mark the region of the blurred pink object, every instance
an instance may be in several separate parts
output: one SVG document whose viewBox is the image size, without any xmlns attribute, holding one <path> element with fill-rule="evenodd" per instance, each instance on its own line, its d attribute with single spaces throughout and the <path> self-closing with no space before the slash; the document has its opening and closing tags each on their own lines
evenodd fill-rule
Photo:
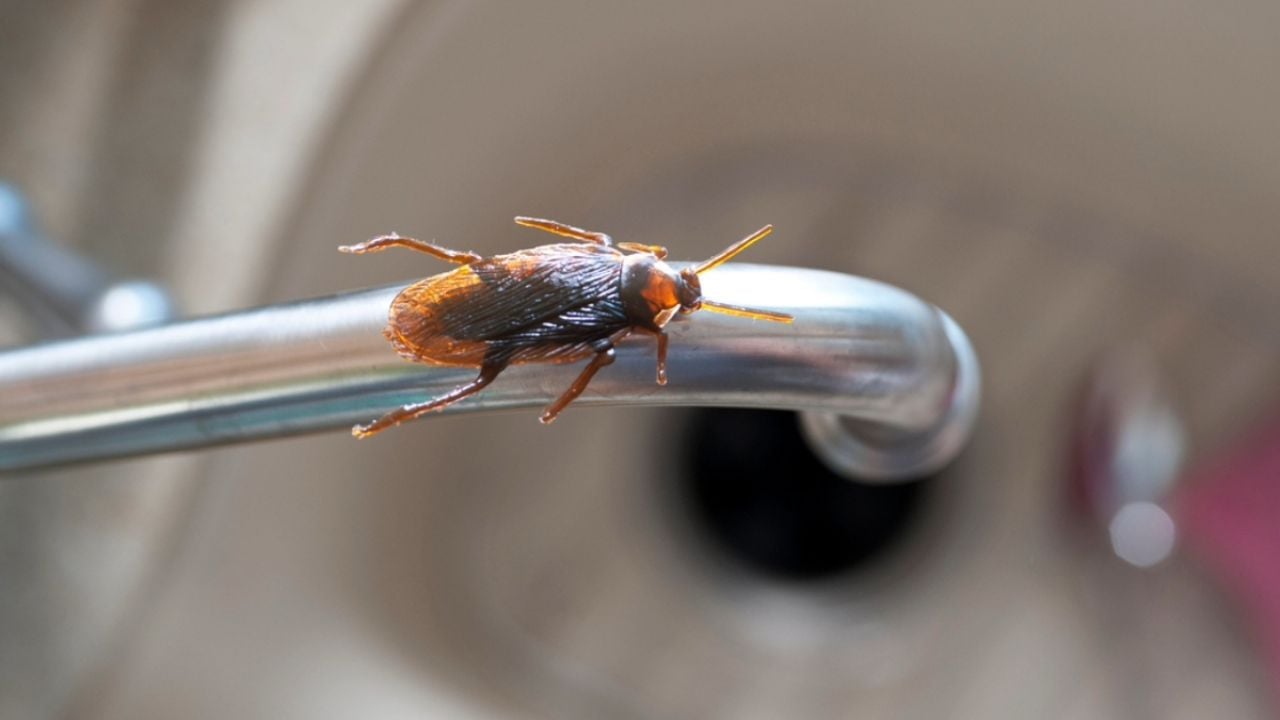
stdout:
<svg viewBox="0 0 1280 720">
<path fill-rule="evenodd" d="M 1259 649 L 1264 654 L 1275 708 L 1280 712 L 1280 418 L 1266 425 L 1265 431 L 1251 437 L 1220 459 L 1207 465 L 1182 484 L 1176 495 L 1175 512 L 1186 548 L 1213 573 L 1245 612 Z"/>
</svg>

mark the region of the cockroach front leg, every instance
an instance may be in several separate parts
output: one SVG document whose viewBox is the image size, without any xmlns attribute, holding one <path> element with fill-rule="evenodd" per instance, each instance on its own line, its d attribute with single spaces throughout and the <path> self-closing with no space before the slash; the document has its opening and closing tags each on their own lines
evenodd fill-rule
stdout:
<svg viewBox="0 0 1280 720">
<path fill-rule="evenodd" d="M 613 242 L 611 237 L 605 233 L 585 230 L 551 220 L 521 216 L 516 216 L 514 221 L 519 225 L 545 231 L 554 234 L 604 246 L 612 246 Z"/>
<path fill-rule="evenodd" d="M 583 392 L 597 372 L 602 368 L 612 364 L 616 360 L 615 344 L 627 336 L 632 331 L 628 329 L 615 334 L 606 340 L 600 341 L 595 355 L 569 388 L 550 406 L 543 413 L 540 418 L 540 422 L 544 424 L 551 424 L 561 412 Z"/>
<path fill-rule="evenodd" d="M 423 403 L 409 404 L 388 413 L 368 425 L 357 425 L 352 428 L 352 435 L 361 439 L 370 437 L 386 429 L 417 418 L 427 413 L 441 409 L 481 390 L 493 381 L 505 368 L 505 364 L 483 365 L 476 379 L 445 394 Z"/>
<path fill-rule="evenodd" d="M 653 334 L 656 341 L 656 381 L 658 385 L 667 385 L 667 372 L 668 336 L 664 330 L 655 330 L 647 328 L 643 328 L 645 331 Z"/>
<path fill-rule="evenodd" d="M 657 384 L 662 385 L 667 385 L 667 369 L 666 369 L 668 345 L 668 337 L 665 331 L 660 331 L 656 334 L 657 346 Z"/>
<path fill-rule="evenodd" d="M 432 243 L 412 238 L 402 237 L 395 233 L 377 237 L 355 245 L 338 247 L 339 251 L 352 254 L 362 254 L 382 251 L 392 247 L 401 247 L 425 253 L 446 261 L 459 264 L 469 264 L 481 261 L 481 256 L 473 252 L 452 250 L 438 246 Z"/>
</svg>

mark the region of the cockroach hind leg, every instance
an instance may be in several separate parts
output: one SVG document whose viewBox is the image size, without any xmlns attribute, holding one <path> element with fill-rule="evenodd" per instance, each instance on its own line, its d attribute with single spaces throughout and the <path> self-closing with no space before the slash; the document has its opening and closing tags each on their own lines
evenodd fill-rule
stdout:
<svg viewBox="0 0 1280 720">
<path fill-rule="evenodd" d="M 482 256 L 470 251 L 458 251 L 442 247 L 433 243 L 412 238 L 403 237 L 394 232 L 387 235 L 380 236 L 355 245 L 338 247 L 339 251 L 351 254 L 363 254 L 383 251 L 392 247 L 401 247 L 431 255 L 440 259 L 457 264 L 469 264 L 481 261 Z"/>
<path fill-rule="evenodd" d="M 418 418 L 430 412 L 441 410 L 450 405 L 478 392 L 492 382 L 506 366 L 491 365 L 482 367 L 476 379 L 445 394 L 422 403 L 405 405 L 386 414 L 369 424 L 354 426 L 351 431 L 353 436 L 362 439 L 370 437 L 389 428 Z"/>
</svg>

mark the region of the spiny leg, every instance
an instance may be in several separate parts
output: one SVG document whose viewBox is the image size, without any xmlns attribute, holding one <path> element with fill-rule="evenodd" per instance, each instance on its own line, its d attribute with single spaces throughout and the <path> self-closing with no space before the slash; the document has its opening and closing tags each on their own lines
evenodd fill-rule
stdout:
<svg viewBox="0 0 1280 720">
<path fill-rule="evenodd" d="M 558 235 L 605 246 L 611 246 L 613 242 L 611 237 L 604 233 L 585 230 L 551 220 L 522 216 L 518 216 L 513 220 L 519 225 L 541 230 Z"/>
<path fill-rule="evenodd" d="M 447 406 L 481 390 L 493 381 L 505 368 L 505 364 L 483 365 L 476 379 L 445 394 L 423 403 L 409 404 L 388 413 L 368 425 L 357 425 L 352 428 L 352 435 L 358 438 L 367 438 L 390 427 L 415 419 L 429 412 L 442 409 Z"/>
<path fill-rule="evenodd" d="M 668 249 L 662 246 L 642 244 L 643 243 L 622 242 L 617 245 L 618 248 L 629 252 L 644 253 L 652 254 L 661 260 L 666 258 L 668 254 Z"/>
<path fill-rule="evenodd" d="M 382 251 L 392 247 L 402 247 L 425 253 L 446 261 L 461 264 L 470 264 L 482 260 L 481 256 L 473 252 L 452 250 L 438 246 L 432 243 L 411 238 L 402 237 L 395 233 L 377 237 L 355 245 L 338 247 L 339 251 L 352 254 L 362 254 Z"/>
</svg>

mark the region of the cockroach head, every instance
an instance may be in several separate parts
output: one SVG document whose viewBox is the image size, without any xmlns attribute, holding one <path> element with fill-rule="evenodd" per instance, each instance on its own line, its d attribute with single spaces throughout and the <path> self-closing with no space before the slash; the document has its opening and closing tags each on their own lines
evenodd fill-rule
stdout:
<svg viewBox="0 0 1280 720">
<path fill-rule="evenodd" d="M 699 276 L 692 267 L 686 267 L 680 271 L 677 295 L 680 305 L 680 313 L 685 314 L 691 313 L 701 308 L 702 304 L 702 290 Z"/>
</svg>

